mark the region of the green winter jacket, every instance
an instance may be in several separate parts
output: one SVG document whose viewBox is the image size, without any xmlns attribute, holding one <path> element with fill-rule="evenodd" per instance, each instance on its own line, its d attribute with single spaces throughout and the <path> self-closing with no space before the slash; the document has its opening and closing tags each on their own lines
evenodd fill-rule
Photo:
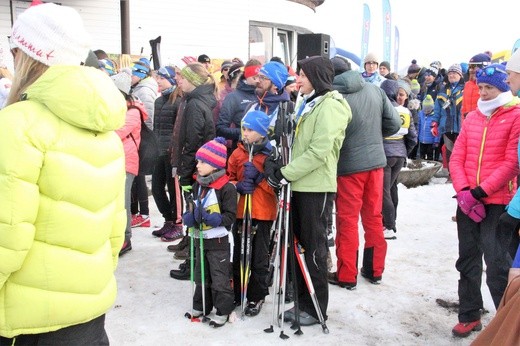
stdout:
<svg viewBox="0 0 520 346">
<path fill-rule="evenodd" d="M 337 192 L 337 165 L 340 151 L 345 135 L 345 130 L 352 117 L 350 106 L 337 91 L 331 91 L 316 98 L 306 105 L 296 128 L 292 152 L 291 162 L 281 170 L 284 177 L 291 182 L 291 190 L 301 192 Z M 301 103 L 296 105 L 295 109 L 300 109 Z"/>
<path fill-rule="evenodd" d="M 43 333 L 90 321 L 106 312 L 115 300 L 117 288 L 114 273 L 124 236 L 126 217 L 124 201 L 125 167 L 123 147 L 120 138 L 113 132 L 125 123 L 126 102 L 111 80 L 102 72 L 89 67 L 75 66 L 55 66 L 50 68 L 26 90 L 26 99 L 0 110 L 0 122 L 3 128 L 0 147 L 0 335 L 9 338 L 22 334 Z"/>
</svg>

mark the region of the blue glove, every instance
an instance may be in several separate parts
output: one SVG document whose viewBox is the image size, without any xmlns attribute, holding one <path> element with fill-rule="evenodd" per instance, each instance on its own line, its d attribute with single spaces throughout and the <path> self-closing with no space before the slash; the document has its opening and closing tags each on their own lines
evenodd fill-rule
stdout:
<svg viewBox="0 0 520 346">
<path fill-rule="evenodd" d="M 247 162 L 244 164 L 244 168 L 243 175 L 245 179 L 250 179 L 256 185 L 260 183 L 260 182 L 263 178 L 263 174 L 261 174 L 252 162 Z"/>
<path fill-rule="evenodd" d="M 243 180 L 238 182 L 236 185 L 237 190 L 240 194 L 244 195 L 245 194 L 251 194 L 253 193 L 255 188 L 255 184 L 252 179 L 247 179 L 247 178 Z"/>
<path fill-rule="evenodd" d="M 198 224 L 201 224 L 203 221 L 206 215 L 208 215 L 207 211 L 203 208 L 198 206 L 196 206 L 193 211 L 194 219 Z"/>
<path fill-rule="evenodd" d="M 221 225 L 222 221 L 222 216 L 221 214 L 216 212 L 211 212 L 213 213 L 206 213 L 206 215 L 204 218 L 204 223 L 209 226 L 213 227 L 217 227 Z"/>
<path fill-rule="evenodd" d="M 194 216 L 195 215 L 191 212 L 187 212 L 182 215 L 184 225 L 189 228 L 194 227 L 196 222 Z"/>
</svg>

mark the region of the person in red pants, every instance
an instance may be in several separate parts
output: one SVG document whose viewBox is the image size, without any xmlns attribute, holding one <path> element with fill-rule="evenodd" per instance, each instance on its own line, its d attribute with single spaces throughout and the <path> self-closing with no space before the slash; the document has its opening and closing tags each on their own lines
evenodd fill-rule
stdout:
<svg viewBox="0 0 520 346">
<path fill-rule="evenodd" d="M 337 272 L 328 274 L 328 282 L 351 290 L 356 288 L 358 269 L 358 252 L 359 244 L 358 225 L 359 215 L 361 215 L 365 238 L 362 275 L 372 282 L 377 283 L 381 280 L 384 269 L 387 245 L 383 235 L 382 213 L 383 169 L 386 165 L 386 158 L 383 146 L 383 137 L 396 133 L 402 124 L 399 115 L 382 90 L 373 84 L 365 83 L 357 71 L 353 71 L 341 58 L 336 57 L 332 59 L 336 74 L 333 85 L 346 99 L 352 109 L 352 120 L 347 129 L 340 153 L 338 168 L 336 206 L 337 211 L 336 220 L 337 233 L 336 238 Z"/>
</svg>

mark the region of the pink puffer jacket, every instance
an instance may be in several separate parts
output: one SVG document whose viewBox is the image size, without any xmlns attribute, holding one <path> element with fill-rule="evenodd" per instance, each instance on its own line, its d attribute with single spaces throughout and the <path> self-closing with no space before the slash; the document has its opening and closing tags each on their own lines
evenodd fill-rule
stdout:
<svg viewBox="0 0 520 346">
<path fill-rule="evenodd" d="M 500 204 L 505 205 L 509 203 L 516 191 L 516 177 L 519 173 L 519 167 L 517 151 L 520 132 L 520 107 L 519 102 L 516 97 L 512 102 L 499 108 L 489 117 L 485 115 L 478 109 L 469 113 L 464 122 L 460 133 L 455 143 L 449 166 L 454 188 L 458 192 L 466 187 L 473 188 L 480 186 L 486 193 L 488 197 L 482 199 L 483 204 Z"/>
<path fill-rule="evenodd" d="M 122 139 L 125 155 L 125 162 L 126 172 L 130 173 L 134 175 L 138 175 L 139 167 L 138 147 L 141 141 L 140 133 L 141 129 L 141 116 L 138 108 L 129 108 L 126 114 L 125 125 L 116 131 L 117 135 Z M 143 108 L 139 104 L 135 104 L 136 107 Z"/>
</svg>

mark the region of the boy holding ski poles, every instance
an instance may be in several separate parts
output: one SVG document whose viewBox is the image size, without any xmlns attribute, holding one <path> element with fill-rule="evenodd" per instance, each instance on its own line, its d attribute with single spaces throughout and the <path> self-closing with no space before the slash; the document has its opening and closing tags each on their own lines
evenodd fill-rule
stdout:
<svg viewBox="0 0 520 346">
<path fill-rule="evenodd" d="M 237 220 L 233 228 L 234 243 L 233 273 L 235 292 L 235 302 L 242 304 L 242 313 L 248 316 L 256 316 L 260 311 L 268 291 L 270 230 L 277 213 L 277 198 L 273 189 L 267 183 L 264 177 L 263 170 L 264 162 L 269 155 L 272 148 L 267 136 L 270 120 L 266 113 L 259 111 L 249 111 L 242 120 L 242 140 L 230 156 L 228 163 L 228 174 L 231 181 L 236 181 L 237 191 L 240 195 L 236 212 Z"/>
<path fill-rule="evenodd" d="M 212 309 L 216 307 L 216 313 L 208 324 L 213 327 L 222 327 L 228 320 L 229 315 L 235 308 L 233 301 L 234 296 L 231 284 L 232 277 L 231 256 L 232 236 L 229 232 L 235 220 L 235 213 L 237 208 L 236 189 L 230 181 L 225 171 L 227 156 L 226 140 L 220 136 L 203 145 L 196 153 L 197 167 L 196 181 L 191 192 L 192 204 L 183 216 L 184 224 L 190 229 L 190 249 L 193 257 L 195 247 L 196 262 L 194 270 L 192 264 L 191 277 L 195 280 L 196 286 L 193 297 L 192 310 L 184 315 L 193 320 L 200 317 L 205 321 Z"/>
</svg>

